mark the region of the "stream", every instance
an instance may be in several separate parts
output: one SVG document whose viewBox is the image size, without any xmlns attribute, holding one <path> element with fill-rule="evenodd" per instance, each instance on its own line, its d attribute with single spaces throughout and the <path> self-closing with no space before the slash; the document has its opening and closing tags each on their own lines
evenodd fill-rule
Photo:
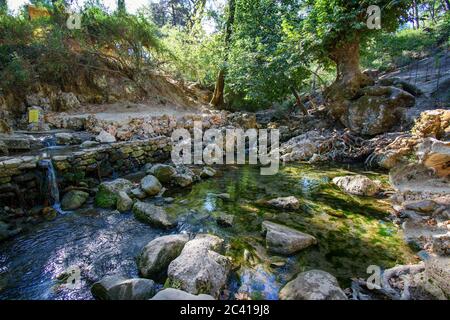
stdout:
<svg viewBox="0 0 450 320">
<path fill-rule="evenodd" d="M 138 222 L 131 213 L 121 214 L 113 211 L 93 208 L 92 201 L 81 210 L 60 214 L 55 220 L 41 223 L 28 232 L 0 245 L 0 299 L 74 299 L 93 299 L 89 289 L 92 284 L 107 275 L 120 274 L 130 277 L 139 277 L 135 259 L 144 246 L 153 239 L 162 235 L 184 232 L 194 235 L 198 233 L 211 233 L 223 238 L 226 244 L 225 253 L 233 258 L 235 267 L 222 298 L 229 299 L 240 293 L 255 299 L 277 299 L 279 289 L 299 272 L 314 269 L 320 269 L 334 274 L 344 288 L 349 287 L 352 277 L 368 278 L 366 271 L 369 265 L 377 265 L 386 268 L 414 261 L 414 254 L 404 242 L 399 228 L 387 219 L 389 207 L 386 199 L 365 198 L 347 195 L 331 184 L 331 180 L 334 176 L 362 173 L 385 184 L 388 180 L 385 175 L 353 167 L 317 167 L 301 164 L 282 166 L 277 176 L 261 176 L 259 168 L 250 166 L 228 166 L 218 171 L 218 175 L 182 190 L 170 190 L 163 196 L 174 198 L 173 203 L 166 204 L 160 199 L 147 200 L 165 206 L 169 214 L 177 216 L 179 223 L 175 230 L 163 231 Z M 270 256 L 265 249 L 264 239 L 261 233 L 261 224 L 265 219 L 292 227 L 316 237 L 320 243 L 288 258 Z M 299 210 L 286 212 L 268 208 L 258 204 L 260 200 L 294 195 L 302 202 Z M 57 278 L 68 268 L 75 266 L 81 270 L 81 286 L 75 290 L 62 289 Z M 227 228 L 217 225 L 216 218 L 223 213 L 235 216 L 232 227 Z M 225 193 L 229 195 L 229 199 L 219 196 Z"/>
</svg>

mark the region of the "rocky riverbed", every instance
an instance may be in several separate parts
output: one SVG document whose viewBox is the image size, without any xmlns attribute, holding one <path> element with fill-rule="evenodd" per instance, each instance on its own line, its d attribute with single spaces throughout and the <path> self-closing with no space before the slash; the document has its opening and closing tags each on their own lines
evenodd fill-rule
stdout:
<svg viewBox="0 0 450 320">
<path fill-rule="evenodd" d="M 37 225 L 32 230 L 1 244 L 0 299 L 93 299 L 90 286 L 108 276 L 119 276 L 123 278 L 109 280 L 108 284 L 96 286 L 116 298 L 136 298 L 136 296 L 113 296 L 131 287 L 137 292 L 146 288 L 154 294 L 165 286 L 195 294 L 205 294 L 222 299 L 277 299 L 301 294 L 287 289 L 279 296 L 281 289 L 291 280 L 304 271 L 318 269 L 328 272 L 332 275 L 314 274 L 311 281 L 329 281 L 337 288 L 350 288 L 352 278 L 367 278 L 366 268 L 370 265 L 378 265 L 383 268 L 417 262 L 417 258 L 403 240 L 402 229 L 391 221 L 392 211 L 382 195 L 377 198 L 346 194 L 331 182 L 334 177 L 362 173 L 387 187 L 387 176 L 354 168 L 315 167 L 307 165 L 285 165 L 277 177 L 260 176 L 258 168 L 247 166 L 234 167 L 218 171 L 217 175 L 184 188 L 170 188 L 161 196 L 147 197 L 141 201 L 171 218 L 174 223 L 167 228 L 134 217 L 132 208 L 120 214 L 116 209 L 95 209 L 95 198 L 89 197 L 80 209 L 58 215 L 54 220 Z M 70 267 L 80 269 L 79 288 L 68 289 L 61 285 L 64 273 Z M 159 260 L 156 274 L 148 271 L 152 254 L 162 248 L 167 252 L 172 252 L 163 263 Z M 173 252 L 167 249 L 167 241 L 160 240 L 158 245 L 151 242 L 165 235 L 181 235 L 177 249 Z M 344 298 L 351 297 L 350 292 L 337 289 L 328 294 Z M 292 247 L 290 252 L 277 251 L 277 241 L 282 241 Z M 155 282 L 151 285 L 147 282 L 141 283 L 137 279 L 145 276 Z M 271 203 L 272 199 L 292 197 L 286 207 L 286 200 Z M 93 290 L 95 297 L 108 298 L 97 291 Z M 207 233 L 216 236 L 200 241 Z M 181 294 L 177 291 L 160 294 L 175 294 Z M 132 186 L 122 185 L 126 190 Z M 123 283 L 127 278 L 134 280 Z"/>
<path fill-rule="evenodd" d="M 449 261 L 449 132 L 450 118 L 447 110 L 424 111 L 411 131 L 384 134 L 368 139 L 347 130 L 334 130 L 329 127 L 320 107 L 301 118 L 275 120 L 273 114 L 221 113 L 184 118 L 179 123 L 170 118 L 130 121 L 123 130 L 133 136 L 119 136 L 120 127 L 113 123 L 84 119 L 83 126 L 88 132 L 58 131 L 37 140 L 34 136 L 6 133 L 2 137 L 7 156 L 0 159 L 0 179 L 1 199 L 9 204 L 0 208 L 0 299 L 11 299 L 241 299 L 448 299 Z M 168 135 L 175 127 L 189 128 L 200 118 L 206 127 L 233 128 L 267 127 L 280 129 L 284 143 L 280 147 L 283 164 L 277 176 L 261 176 L 258 166 L 207 167 L 175 166 L 168 161 L 171 146 Z M 374 284 L 368 278 L 374 270 L 381 270 Z M 68 280 L 76 282 L 76 287 L 67 286 Z M 169 131 L 158 131 L 158 126 Z"/>
</svg>

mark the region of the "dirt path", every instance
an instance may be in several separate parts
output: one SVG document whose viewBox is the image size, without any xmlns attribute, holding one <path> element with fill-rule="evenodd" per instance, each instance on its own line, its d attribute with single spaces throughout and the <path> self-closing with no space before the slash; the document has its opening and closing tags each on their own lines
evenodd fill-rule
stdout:
<svg viewBox="0 0 450 320">
<path fill-rule="evenodd" d="M 107 121 L 113 121 L 118 123 L 127 121 L 132 118 L 137 118 L 159 116 L 166 115 L 180 117 L 190 114 L 202 114 L 203 112 L 201 107 L 185 107 L 173 105 L 159 105 L 142 103 L 118 102 L 119 103 L 96 105 L 87 105 L 82 107 L 76 112 L 67 113 L 64 117 L 71 118 L 86 118 L 91 115 L 95 115 L 96 119 Z"/>
</svg>

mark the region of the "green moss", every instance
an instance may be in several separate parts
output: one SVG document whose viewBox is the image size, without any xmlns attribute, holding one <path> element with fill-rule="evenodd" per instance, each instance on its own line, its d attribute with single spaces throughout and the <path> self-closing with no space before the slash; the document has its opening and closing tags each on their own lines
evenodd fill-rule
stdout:
<svg viewBox="0 0 450 320">
<path fill-rule="evenodd" d="M 117 207 L 116 206 L 117 200 L 117 196 L 114 194 L 105 190 L 99 189 L 99 190 L 96 195 L 95 200 L 95 204 L 97 207 L 109 209 Z"/>
<path fill-rule="evenodd" d="M 367 277 L 366 268 L 372 264 L 387 268 L 400 264 L 414 262 L 414 254 L 404 242 L 401 231 L 387 219 L 390 207 L 388 202 L 374 198 L 347 195 L 331 183 L 332 177 L 350 174 L 364 174 L 375 180 L 387 181 L 387 175 L 357 168 L 314 167 L 306 164 L 283 166 L 277 176 L 261 176 L 258 168 L 249 166 L 227 167 L 223 175 L 194 184 L 191 189 L 171 193 L 180 200 L 166 209 L 173 214 L 184 218 L 188 224 L 195 226 L 201 225 L 202 229 L 224 238 L 229 245 L 226 255 L 233 258 L 233 269 L 243 265 L 250 266 L 256 263 L 271 263 L 265 249 L 265 240 L 261 232 L 261 222 L 267 219 L 315 236 L 319 244 L 302 251 L 291 259 L 295 262 L 288 263 L 293 272 L 312 269 L 322 269 L 335 275 L 343 285 L 347 285 L 352 277 Z M 259 205 L 261 199 L 271 199 L 286 196 L 295 196 L 301 201 L 300 210 L 286 212 L 281 210 Z M 213 217 L 216 212 L 222 212 L 234 216 L 233 228 L 220 228 Z M 234 201 L 223 201 L 213 195 L 227 192 Z M 249 259 L 244 259 L 245 249 L 250 253 Z"/>
<path fill-rule="evenodd" d="M 84 180 L 85 178 L 85 172 L 81 172 L 82 171 L 78 172 L 66 173 L 63 175 L 63 180 L 68 182 L 75 183 L 79 183 L 79 182 Z"/>
<path fill-rule="evenodd" d="M 164 284 L 164 288 L 172 288 L 182 290 L 182 282 L 178 280 L 169 278 L 167 278 Z"/>
</svg>

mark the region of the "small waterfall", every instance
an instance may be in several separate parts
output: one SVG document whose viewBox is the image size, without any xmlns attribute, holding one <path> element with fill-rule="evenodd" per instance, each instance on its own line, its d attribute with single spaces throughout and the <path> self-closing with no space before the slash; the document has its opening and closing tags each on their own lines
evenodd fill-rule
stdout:
<svg viewBox="0 0 450 320">
<path fill-rule="evenodd" d="M 45 148 L 52 148 L 57 146 L 56 141 L 56 139 L 54 135 L 49 135 L 51 136 L 46 136 L 41 139 L 42 143 L 43 144 Z"/>
<path fill-rule="evenodd" d="M 60 198 L 58 185 L 56 175 L 56 173 L 52 163 L 51 159 L 44 159 L 40 161 L 40 167 L 41 167 L 47 170 L 46 179 L 46 184 L 45 182 L 48 199 L 53 207 L 59 211 L 60 202 Z"/>
</svg>

